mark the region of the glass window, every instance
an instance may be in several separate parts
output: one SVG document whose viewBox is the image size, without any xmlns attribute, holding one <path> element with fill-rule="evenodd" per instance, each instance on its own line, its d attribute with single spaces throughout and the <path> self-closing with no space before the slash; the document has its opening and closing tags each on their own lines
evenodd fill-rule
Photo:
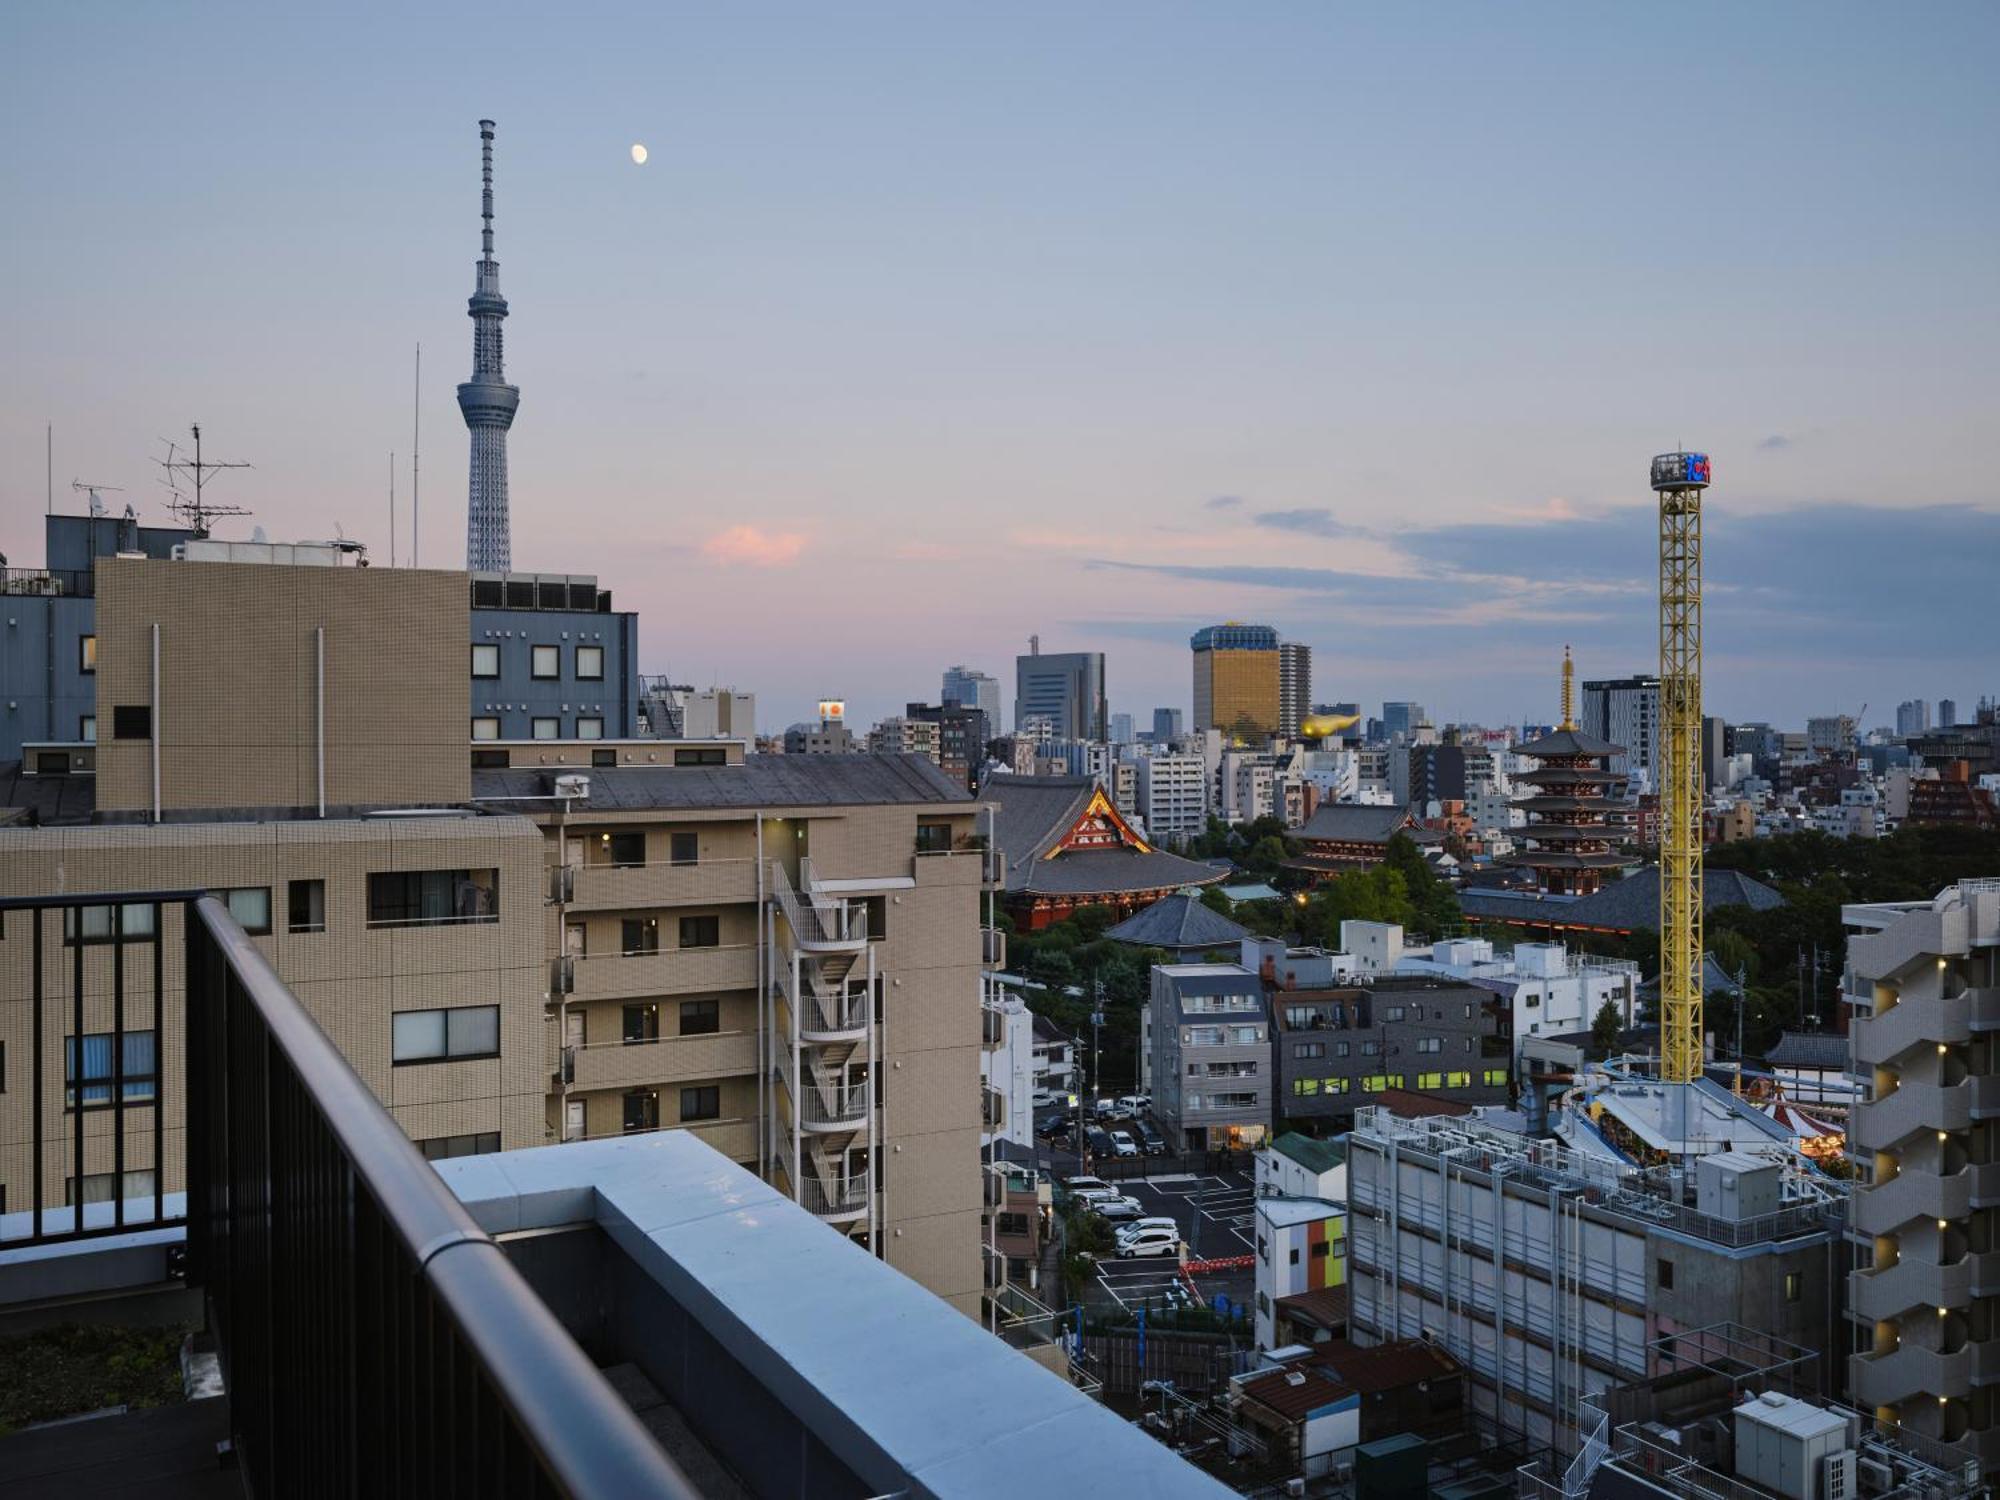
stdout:
<svg viewBox="0 0 2000 1500">
<path fill-rule="evenodd" d="M 149 740 L 152 735 L 152 711 L 150 705 L 118 705 L 113 708 L 114 726 L 114 738 L 124 740 L 128 739 Z"/>
<path fill-rule="evenodd" d="M 500 674 L 500 647 L 496 644 L 473 644 L 471 648 L 471 676 L 475 679 L 489 679 L 498 678 Z"/>
<path fill-rule="evenodd" d="M 575 648 L 575 676 L 580 680 L 602 680 L 604 676 L 604 650 L 602 646 L 580 645 Z"/>
<path fill-rule="evenodd" d="M 498 920 L 498 871 L 493 869 L 371 872 L 368 878 L 368 921 L 370 926 L 437 925 L 462 922 L 492 922 Z"/>
<path fill-rule="evenodd" d="M 945 823 L 918 823 L 916 847 L 918 853 L 948 853 L 952 846 L 952 831 L 950 825 Z"/>
<path fill-rule="evenodd" d="M 544 716 L 531 718 L 531 738 L 535 740 L 555 740 L 560 738 L 560 717 Z"/>
<path fill-rule="evenodd" d="M 675 767 L 718 766 L 725 765 L 727 761 L 725 750 L 719 747 L 677 749 L 674 753 L 674 763 Z"/>
<path fill-rule="evenodd" d="M 670 858 L 673 865 L 696 865 L 699 859 L 699 834 L 692 831 L 677 831 L 670 834 Z"/>
<path fill-rule="evenodd" d="M 497 1153 L 500 1148 L 498 1131 L 466 1134 L 420 1140 L 416 1143 L 427 1160 L 435 1160 Z"/>
<path fill-rule="evenodd" d="M 561 674 L 561 651 L 557 645 L 536 645 L 531 648 L 531 676 L 535 679 L 558 679 Z"/>
<path fill-rule="evenodd" d="M 1248 1045 L 1257 1043 L 1260 1039 L 1260 1029 L 1255 1026 L 1241 1026 L 1233 1028 L 1233 1041 L 1239 1045 Z"/>
<path fill-rule="evenodd" d="M 122 1193 L 117 1188 L 117 1173 L 86 1174 L 82 1180 L 82 1202 L 86 1205 L 111 1202 L 117 1196 L 129 1201 L 156 1197 L 156 1174 L 152 1169 L 125 1171 Z M 75 1207 L 77 1199 L 77 1178 L 71 1177 L 65 1181 L 65 1206 Z"/>
<path fill-rule="evenodd" d="M 621 953 L 628 956 L 653 954 L 659 952 L 659 932 L 657 918 L 626 918 L 621 921 Z"/>
<path fill-rule="evenodd" d="M 295 933 L 321 932 L 325 930 L 324 893 L 324 881 L 315 879 L 293 879 L 288 884 L 288 931 Z"/>
<path fill-rule="evenodd" d="M 601 740 L 603 736 L 604 721 L 601 716 L 579 716 L 576 722 L 576 738 L 580 740 Z"/>
<path fill-rule="evenodd" d="M 97 736 L 97 718 L 94 714 L 80 716 L 78 737 L 80 741 L 89 744 L 95 744 Z"/>
<path fill-rule="evenodd" d="M 719 916 L 715 915 L 681 916 L 678 929 L 678 946 L 682 948 L 719 947 Z"/>
<path fill-rule="evenodd" d="M 65 1108 L 74 1109 L 80 1104 L 85 1109 L 113 1104 L 113 1092 L 118 1080 L 114 1043 L 117 1035 L 108 1032 L 83 1035 L 80 1058 L 77 1038 L 72 1036 L 65 1039 Z M 151 1101 L 157 1094 L 157 1049 L 153 1030 L 123 1032 L 123 1102 Z"/>
<path fill-rule="evenodd" d="M 1346 1058 L 1351 1055 L 1351 1044 L 1345 1040 L 1335 1043 L 1335 1057 Z"/>
<path fill-rule="evenodd" d="M 104 905 L 65 909 L 65 942 L 72 944 L 92 944 L 149 939 L 154 936 L 154 907 L 148 903 L 129 903 L 116 906 Z"/>
<path fill-rule="evenodd" d="M 623 1095 L 623 1129 L 628 1132 L 658 1128 L 658 1093 L 652 1090 L 633 1090 Z"/>
<path fill-rule="evenodd" d="M 619 867 L 640 867 L 646 863 L 645 835 L 643 831 L 630 830 L 618 832 L 610 832 L 600 835 L 600 847 L 610 864 Z"/>
<path fill-rule="evenodd" d="M 475 741 L 494 741 L 500 739 L 500 719 L 496 716 L 479 716 L 471 718 L 471 738 Z"/>
<path fill-rule="evenodd" d="M 499 1049 L 498 1006 L 458 1007 L 447 1011 L 447 1052 L 454 1057 L 498 1055 Z"/>
<path fill-rule="evenodd" d="M 659 1009 L 656 1003 L 642 1003 L 623 1006 L 622 1042 L 629 1044 L 656 1041 L 659 1036 Z"/>
<path fill-rule="evenodd" d="M 93 634 L 79 636 L 79 671 L 84 674 L 92 674 L 96 673 L 97 657 L 97 637 Z"/>
<path fill-rule="evenodd" d="M 471 768 L 475 770 L 482 769 L 508 769 L 511 762 L 510 752 L 506 750 L 480 750 L 476 749 L 471 752 Z"/>
<path fill-rule="evenodd" d="M 680 1001 L 680 1034 L 684 1036 L 720 1033 L 719 1001 L 714 999 Z"/>
<path fill-rule="evenodd" d="M 399 1012 L 392 1017 L 392 1060 L 396 1062 L 420 1061 L 443 1058 L 446 1054 L 446 1032 L 445 1013 L 441 1010 Z"/>
<path fill-rule="evenodd" d="M 720 1086 L 708 1085 L 680 1089 L 680 1118 L 682 1122 L 691 1122 L 716 1119 L 720 1118 Z"/>
<path fill-rule="evenodd" d="M 231 915 L 246 933 L 254 935 L 268 934 L 271 930 L 271 912 L 270 891 L 268 887 L 232 888 L 218 893 L 222 896 Z"/>
<path fill-rule="evenodd" d="M 617 755 L 614 749 L 599 749 L 592 752 L 592 767 L 615 767 L 617 763 Z"/>
</svg>

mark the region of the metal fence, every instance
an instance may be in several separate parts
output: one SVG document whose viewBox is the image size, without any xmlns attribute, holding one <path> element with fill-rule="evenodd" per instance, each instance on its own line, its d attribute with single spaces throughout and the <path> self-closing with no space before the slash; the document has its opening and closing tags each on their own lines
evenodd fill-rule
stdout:
<svg viewBox="0 0 2000 1500">
<path fill-rule="evenodd" d="M 452 1193 L 215 897 L 183 891 L 4 902 L 8 943 L 28 941 L 33 1012 L 32 1241 L 45 1244 L 177 1223 L 167 1186 L 184 1168 L 163 1118 L 184 1108 L 189 1281 L 202 1287 L 226 1382 L 232 1442 L 251 1493 L 270 1496 L 688 1497 L 697 1493 Z M 102 1130 L 83 1131 L 82 1115 L 110 1118 L 116 1171 L 153 1170 L 151 1203 L 115 1195 L 88 1214 L 43 1208 L 42 1168 L 58 1159 L 50 1129 L 68 1127 L 79 1167 L 104 1153 Z M 102 1014 L 104 969 L 110 972 L 111 1045 L 87 1045 L 86 1016 Z M 125 1038 L 151 1027 L 156 1060 L 150 1075 L 136 1075 Z M 147 1138 L 141 1112 L 150 1112 L 151 1168 L 126 1162 L 126 1140 Z M 185 989 L 174 995 L 169 917 L 181 927 Z M 70 994 L 58 996 L 48 965 L 50 951 L 67 955 Z M 45 1054 L 62 1056 L 62 1082 L 50 1078 Z"/>
</svg>

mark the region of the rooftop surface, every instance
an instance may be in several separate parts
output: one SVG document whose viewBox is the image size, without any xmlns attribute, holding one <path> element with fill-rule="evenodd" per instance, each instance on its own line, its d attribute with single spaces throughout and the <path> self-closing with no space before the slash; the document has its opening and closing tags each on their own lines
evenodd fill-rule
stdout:
<svg viewBox="0 0 2000 1500">
<path fill-rule="evenodd" d="M 1227 948 L 1238 944 L 1248 933 L 1246 928 L 1209 908 L 1195 894 L 1178 892 L 1149 906 L 1107 930 L 1104 936 L 1130 945 L 1177 949 Z"/>
<path fill-rule="evenodd" d="M 1271 1144 L 1271 1150 L 1290 1159 L 1306 1170 L 1318 1174 L 1338 1166 L 1345 1162 L 1345 1147 L 1338 1139 L 1322 1140 L 1296 1132 L 1288 1132 L 1277 1137 Z"/>
<path fill-rule="evenodd" d="M 814 1438 L 877 1491 L 969 1500 L 1030 1494 L 1130 1494 L 1203 1500 L 1232 1493 L 1059 1377 L 1016 1351 L 690 1134 L 665 1132 L 437 1162 L 440 1173 L 484 1228 L 497 1235 L 595 1225 L 781 1404 L 804 1420 Z"/>
<path fill-rule="evenodd" d="M 629 810 L 950 804 L 975 805 L 969 792 L 921 754 L 754 755 L 739 765 L 710 767 L 630 766 L 578 769 L 591 783 L 587 807 Z M 472 787 L 474 799 L 505 799 L 546 795 L 553 769 L 473 770 Z"/>
</svg>

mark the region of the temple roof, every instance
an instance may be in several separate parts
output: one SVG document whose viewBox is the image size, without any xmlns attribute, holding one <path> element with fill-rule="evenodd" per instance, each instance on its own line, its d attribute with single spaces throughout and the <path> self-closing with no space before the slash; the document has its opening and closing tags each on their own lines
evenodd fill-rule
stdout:
<svg viewBox="0 0 2000 1500">
<path fill-rule="evenodd" d="M 1105 937 L 1129 944 L 1170 949 L 1231 948 L 1249 935 L 1247 929 L 1205 905 L 1196 895 L 1180 892 L 1153 903 L 1105 932 Z"/>
<path fill-rule="evenodd" d="M 1035 777 L 995 775 L 982 787 L 982 797 L 996 804 L 995 839 L 1006 860 L 1005 885 L 1007 892 L 1081 897 L 1177 890 L 1185 886 L 1211 884 L 1226 877 L 1226 871 L 1151 847 L 1119 816 L 1094 780 L 1086 777 Z"/>
<path fill-rule="evenodd" d="M 1385 844 L 1396 832 L 1404 830 L 1413 821 L 1407 805 L 1386 806 L 1361 804 L 1327 803 L 1319 806 L 1309 821 L 1296 831 L 1295 837 L 1307 842 L 1378 843 Z"/>
<path fill-rule="evenodd" d="M 1515 747 L 1515 753 L 1537 759 L 1564 756 L 1609 757 L 1625 753 L 1625 747 L 1608 742 L 1574 729 L 1557 729 L 1533 741 Z"/>
</svg>

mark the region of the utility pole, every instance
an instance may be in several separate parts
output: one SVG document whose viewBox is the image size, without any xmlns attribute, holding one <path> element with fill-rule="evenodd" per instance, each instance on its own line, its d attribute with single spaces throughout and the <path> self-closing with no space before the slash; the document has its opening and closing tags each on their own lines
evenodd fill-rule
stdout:
<svg viewBox="0 0 2000 1500">
<path fill-rule="evenodd" d="M 1746 970 L 1740 963 L 1736 978 L 1736 1022 L 1735 1026 L 1736 1036 L 1736 1094 L 1741 1097 L 1744 1062 L 1744 1012 L 1746 1005 L 1746 992 L 1745 988 Z"/>
</svg>

